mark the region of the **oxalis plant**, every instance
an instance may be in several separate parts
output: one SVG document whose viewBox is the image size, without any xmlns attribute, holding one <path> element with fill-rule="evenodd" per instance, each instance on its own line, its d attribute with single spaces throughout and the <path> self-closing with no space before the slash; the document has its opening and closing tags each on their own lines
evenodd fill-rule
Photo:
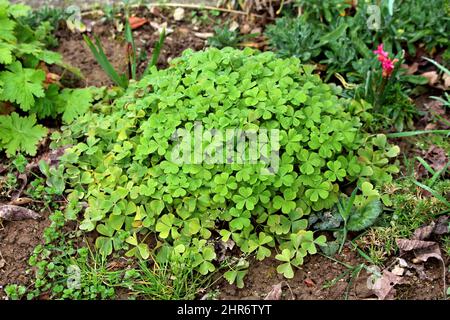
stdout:
<svg viewBox="0 0 450 320">
<path fill-rule="evenodd" d="M 381 184 L 392 180 L 391 175 L 399 169 L 388 160 L 398 154 L 400 148 L 387 144 L 385 135 L 373 136 L 361 132 L 361 119 L 347 111 L 349 101 L 338 98 L 329 85 L 323 83 L 310 66 L 301 65 L 297 58 L 279 59 L 271 52 L 260 53 L 248 48 L 244 50 L 210 48 L 200 52 L 186 51 L 165 70 L 151 68 L 149 74 L 137 82 L 131 82 L 127 91 L 111 105 L 98 105 L 54 137 L 56 144 L 71 145 L 63 158 L 69 203 L 65 212 L 67 220 L 82 217 L 80 228 L 88 232 L 97 231 L 96 245 L 103 255 L 109 255 L 114 251 L 125 250 L 125 254 L 143 259 L 153 258 L 159 263 L 174 261 L 191 265 L 201 274 L 212 272 L 218 267 L 216 248 L 217 242 L 233 240 L 242 253 L 254 254 L 259 261 L 272 256 L 281 262 L 277 270 L 289 278 L 293 277 L 295 268 L 301 265 L 306 254 L 316 254 L 318 246 L 325 245 L 326 238 L 308 229 L 308 214 L 335 207 L 343 187 L 369 185 L 375 192 Z M 236 151 L 251 149 L 252 139 L 241 140 L 242 132 L 259 134 L 257 150 L 269 150 L 268 154 Z M 218 132 L 233 136 L 224 149 L 217 143 Z M 242 282 L 245 271 L 240 268 L 229 274 L 229 280 Z M 357 194 L 354 206 L 365 206 L 370 199 L 363 194 Z M 220 154 L 220 150 L 230 151 L 212 161 L 211 155 Z M 175 157 L 182 149 L 184 162 Z M 200 140 L 184 139 L 200 135 Z"/>
</svg>

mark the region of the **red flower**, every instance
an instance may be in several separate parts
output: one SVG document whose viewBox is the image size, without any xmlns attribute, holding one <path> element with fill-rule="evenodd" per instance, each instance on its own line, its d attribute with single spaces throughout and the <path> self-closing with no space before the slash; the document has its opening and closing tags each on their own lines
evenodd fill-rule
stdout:
<svg viewBox="0 0 450 320">
<path fill-rule="evenodd" d="M 378 55 L 378 59 L 381 61 L 383 60 L 381 59 L 388 58 L 388 52 L 384 51 L 383 47 L 385 46 L 382 44 L 380 44 L 377 49 L 378 50 L 373 51 L 374 53 Z"/>
</svg>

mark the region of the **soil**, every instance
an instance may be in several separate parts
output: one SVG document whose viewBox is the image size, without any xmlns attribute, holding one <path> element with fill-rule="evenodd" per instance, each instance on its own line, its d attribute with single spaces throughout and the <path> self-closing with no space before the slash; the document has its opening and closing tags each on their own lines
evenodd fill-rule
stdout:
<svg viewBox="0 0 450 320">
<path fill-rule="evenodd" d="M 76 86 L 99 86 L 112 85 L 113 83 L 102 69 L 93 56 L 79 33 L 73 33 L 67 29 L 62 29 L 57 34 L 59 41 L 59 46 L 57 51 L 62 54 L 64 61 L 81 70 L 84 79 L 75 83 Z M 212 32 L 211 25 L 202 26 L 201 32 L 196 31 L 197 27 L 193 26 L 187 21 L 182 21 L 175 23 L 171 23 L 170 28 L 174 30 L 167 35 L 157 63 L 157 68 L 163 68 L 167 67 L 172 59 L 179 56 L 185 49 L 190 48 L 196 51 L 203 49 L 206 45 L 206 39 L 204 34 Z M 110 22 L 98 22 L 92 21 L 91 32 L 85 33 L 93 39 L 94 35 L 99 37 L 106 55 L 115 69 L 122 73 L 127 72 L 127 46 L 122 36 L 117 34 L 115 25 Z M 139 60 L 138 67 L 138 75 L 143 72 L 148 61 L 151 57 L 154 46 L 159 39 L 159 31 L 148 23 L 144 25 L 133 31 L 135 42 L 137 49 L 138 55 L 143 58 Z M 160 10 L 155 14 L 145 13 L 139 14 L 139 17 L 146 18 L 154 24 L 154 26 L 161 25 L 168 19 Z"/>
<path fill-rule="evenodd" d="M 28 260 L 35 247 L 39 244 L 43 243 L 43 230 L 50 225 L 47 212 L 41 215 L 43 219 L 39 220 L 3 221 L 3 228 L 0 232 L 0 299 L 6 297 L 2 289 L 9 284 L 18 284 L 26 286 L 30 285 L 34 279 L 34 275 L 28 272 L 29 267 Z"/>
<path fill-rule="evenodd" d="M 282 299 L 317 300 L 343 299 L 348 292 L 348 299 L 376 299 L 367 287 L 368 274 L 363 270 L 357 278 L 342 275 L 350 270 L 343 265 L 321 255 L 314 255 L 306 258 L 303 266 L 297 270 L 293 279 L 287 280 L 275 270 L 278 262 L 272 257 L 261 262 L 255 260 L 251 261 L 249 271 L 245 279 L 245 288 L 239 289 L 234 285 L 230 285 L 223 279 L 214 285 L 211 291 L 218 290 L 218 299 L 263 299 L 275 284 L 283 283 L 283 292 Z M 43 242 L 43 231 L 50 224 L 47 212 L 41 221 L 31 220 L 4 222 L 4 228 L 0 230 L 0 299 L 6 297 L 2 288 L 11 283 L 29 286 L 35 277 L 29 270 L 28 259 L 35 246 Z M 72 33 L 66 29 L 58 31 L 59 45 L 58 51 L 63 55 L 65 62 L 80 69 L 86 78 L 81 81 L 69 76 L 64 81 L 72 81 L 75 86 L 105 86 L 113 84 L 95 60 L 79 34 Z M 207 33 L 212 31 L 212 23 L 200 26 L 193 26 L 189 21 L 171 22 L 170 26 L 174 30 L 167 37 L 158 62 L 158 67 L 166 67 L 172 59 L 178 56 L 187 48 L 200 51 L 206 44 L 204 37 L 199 37 L 198 33 Z M 396 286 L 396 299 L 443 299 L 442 266 L 438 260 L 430 259 L 425 265 L 426 280 L 421 279 L 414 273 L 405 278 L 405 283 Z M 116 69 L 125 72 L 127 67 L 126 56 L 126 46 L 122 38 L 116 35 L 115 26 L 110 23 L 99 23 L 94 25 L 88 35 L 98 35 L 104 47 L 105 52 Z M 152 49 L 159 36 L 154 27 L 148 23 L 134 31 L 136 45 L 150 57 Z M 353 251 L 347 249 L 335 259 L 352 266 L 367 262 Z M 157 12 L 153 14 L 144 11 L 139 15 L 159 24 L 168 20 L 166 13 Z M 245 28 L 250 31 L 265 22 L 260 20 Z M 326 286 L 335 279 L 338 279 L 334 285 Z M 144 63 L 140 63 L 139 70 L 142 71 Z M 446 261 L 447 267 L 449 262 L 447 256 Z M 188 10 L 186 16 L 190 15 Z"/>
<path fill-rule="evenodd" d="M 303 266 L 297 270 L 293 279 L 286 279 L 276 271 L 276 266 L 280 263 L 271 257 L 260 262 L 255 260 L 251 261 L 249 271 L 245 279 L 245 288 L 239 289 L 234 285 L 229 285 L 224 279 L 214 288 L 220 292 L 219 299 L 230 300 L 239 299 L 257 300 L 264 299 L 275 285 L 282 283 L 282 300 L 340 300 L 346 298 L 352 300 L 373 300 L 378 299 L 367 286 L 369 274 L 363 269 L 358 277 L 352 278 L 347 267 L 322 255 L 314 255 L 306 258 Z M 396 292 L 395 298 L 407 300 L 431 300 L 443 298 L 442 264 L 436 260 L 431 260 L 425 264 L 425 273 L 429 279 L 421 280 L 417 274 L 413 273 L 409 276 L 404 276 L 403 283 L 395 286 Z M 362 263 L 368 263 L 356 253 L 347 249 L 340 255 L 333 257 L 337 260 L 351 266 L 357 266 Z M 329 283 L 337 281 L 333 286 Z M 447 279 L 447 287 L 449 282 Z"/>
</svg>

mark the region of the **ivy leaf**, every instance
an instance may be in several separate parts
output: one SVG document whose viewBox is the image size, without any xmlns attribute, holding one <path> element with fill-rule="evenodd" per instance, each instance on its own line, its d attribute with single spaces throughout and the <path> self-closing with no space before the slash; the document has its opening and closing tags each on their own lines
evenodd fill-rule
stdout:
<svg viewBox="0 0 450 320">
<path fill-rule="evenodd" d="M 36 145 L 42 138 L 46 136 L 48 131 L 45 127 L 36 124 L 36 117 L 34 113 L 27 117 L 21 117 L 15 112 L 7 116 L 0 116 L 0 147 L 5 148 L 7 156 L 9 157 L 13 155 L 17 152 L 24 152 L 32 156 L 36 155 L 37 148 Z"/>
<path fill-rule="evenodd" d="M 22 68 L 21 62 L 17 61 L 7 66 L 8 71 L 0 72 L 0 82 L 3 82 L 3 89 L 0 93 L 0 100 L 8 101 L 17 103 L 23 111 L 29 111 L 35 102 L 35 98 L 44 96 L 43 82 L 45 79 L 45 74 L 42 70 L 38 70 L 26 68 Z"/>
</svg>

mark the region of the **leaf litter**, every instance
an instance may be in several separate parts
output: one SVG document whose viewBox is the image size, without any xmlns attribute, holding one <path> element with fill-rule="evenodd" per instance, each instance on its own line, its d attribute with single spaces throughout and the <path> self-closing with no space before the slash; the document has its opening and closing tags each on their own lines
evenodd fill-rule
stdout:
<svg viewBox="0 0 450 320">
<path fill-rule="evenodd" d="M 368 268 L 370 275 L 367 281 L 367 287 L 381 300 L 394 299 L 396 291 L 395 285 L 404 283 L 404 276 L 409 276 L 413 274 L 408 270 L 413 268 L 421 280 L 430 280 L 431 278 L 427 275 L 423 264 L 430 258 L 438 259 L 443 264 L 443 275 L 444 293 L 446 289 L 445 278 L 446 267 L 438 243 L 428 239 L 434 234 L 442 235 L 448 232 L 448 216 L 443 216 L 427 225 L 421 227 L 416 230 L 410 239 L 396 239 L 401 255 L 408 252 L 414 253 L 415 259 L 410 263 L 403 258 L 397 257 L 395 261 L 395 265 L 390 271 L 388 267 L 382 271 L 376 266 L 372 266 L 372 269 Z"/>
<path fill-rule="evenodd" d="M 17 221 L 21 220 L 32 219 L 36 220 L 42 218 L 39 214 L 32 210 L 22 207 L 14 205 L 0 205 L 0 222 L 1 220 L 12 221 Z"/>
<path fill-rule="evenodd" d="M 444 294 L 446 291 L 446 269 L 444 260 L 438 242 L 427 240 L 434 234 L 443 234 L 448 233 L 448 216 L 441 216 L 437 221 L 433 221 L 428 225 L 418 228 L 410 239 L 397 239 L 396 242 L 400 250 L 400 253 L 409 252 L 413 252 L 416 258 L 411 261 L 416 265 L 427 262 L 429 258 L 434 258 L 440 261 L 443 267 L 443 280 Z M 424 277 L 422 273 L 421 277 Z"/>
</svg>

